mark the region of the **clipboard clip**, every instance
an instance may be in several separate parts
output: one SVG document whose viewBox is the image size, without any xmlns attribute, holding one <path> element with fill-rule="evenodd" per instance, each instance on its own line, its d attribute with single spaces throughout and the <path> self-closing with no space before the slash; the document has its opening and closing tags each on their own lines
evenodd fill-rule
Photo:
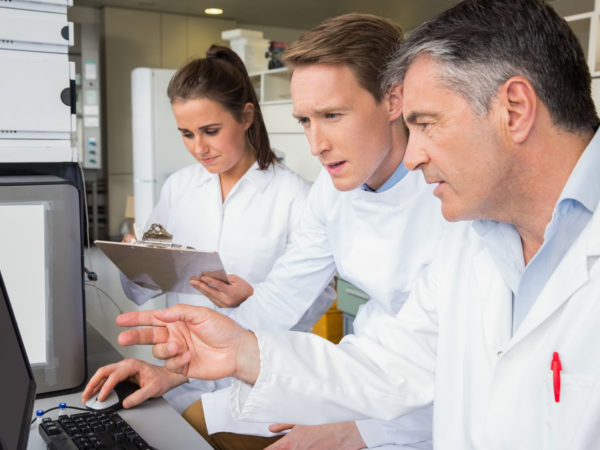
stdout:
<svg viewBox="0 0 600 450">
<path fill-rule="evenodd" d="M 179 248 L 183 246 L 179 245 L 173 244 L 173 236 L 165 230 L 163 226 L 157 223 L 153 223 L 150 227 L 143 235 L 142 240 L 142 245 L 155 246 L 153 247 Z"/>
</svg>

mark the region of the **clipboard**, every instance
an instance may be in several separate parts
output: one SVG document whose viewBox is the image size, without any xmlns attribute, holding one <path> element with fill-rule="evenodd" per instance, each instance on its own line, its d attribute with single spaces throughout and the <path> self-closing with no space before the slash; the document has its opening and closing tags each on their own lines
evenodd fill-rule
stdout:
<svg viewBox="0 0 600 450">
<path fill-rule="evenodd" d="M 199 291 L 192 287 L 189 283 L 190 278 L 205 275 L 229 283 L 227 276 L 218 253 L 214 252 L 201 251 L 186 247 L 174 246 L 161 246 L 142 243 L 126 243 L 97 240 L 93 243 L 100 248 L 105 254 L 131 281 L 145 288 L 170 292 L 199 294 Z"/>
</svg>

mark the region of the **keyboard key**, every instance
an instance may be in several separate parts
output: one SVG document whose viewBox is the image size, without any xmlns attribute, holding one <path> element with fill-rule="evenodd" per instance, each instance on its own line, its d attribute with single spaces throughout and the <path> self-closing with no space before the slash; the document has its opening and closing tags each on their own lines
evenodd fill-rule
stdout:
<svg viewBox="0 0 600 450">
<path fill-rule="evenodd" d="M 126 440 L 126 435 L 123 433 L 119 433 L 121 432 L 113 434 L 114 441 L 116 442 L 120 442 Z"/>
</svg>

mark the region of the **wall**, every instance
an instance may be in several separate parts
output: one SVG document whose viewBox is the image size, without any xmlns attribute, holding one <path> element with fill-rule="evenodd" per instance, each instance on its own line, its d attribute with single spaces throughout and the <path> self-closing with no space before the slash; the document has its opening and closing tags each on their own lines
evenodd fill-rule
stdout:
<svg viewBox="0 0 600 450">
<path fill-rule="evenodd" d="M 237 27 L 241 28 L 253 30 L 262 31 L 264 38 L 270 41 L 277 41 L 286 42 L 290 43 L 298 39 L 303 33 L 307 31 L 302 29 L 293 29 L 258 25 L 243 23 L 239 23 Z"/>
</svg>

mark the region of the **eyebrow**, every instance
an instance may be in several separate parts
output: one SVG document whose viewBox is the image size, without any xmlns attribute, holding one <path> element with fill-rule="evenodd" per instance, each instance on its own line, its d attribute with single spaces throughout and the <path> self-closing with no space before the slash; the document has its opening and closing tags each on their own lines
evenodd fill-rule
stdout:
<svg viewBox="0 0 600 450">
<path fill-rule="evenodd" d="M 415 123 L 420 119 L 427 118 L 431 118 L 435 119 L 438 118 L 438 114 L 425 112 L 420 112 L 416 111 L 418 112 L 413 112 L 411 113 L 407 116 L 405 116 L 405 122 L 408 123 L 414 124 Z"/>
<path fill-rule="evenodd" d="M 334 112 L 339 113 L 345 112 L 350 108 L 343 106 L 327 106 L 321 108 L 315 109 L 310 111 L 311 114 L 318 115 L 326 114 Z M 292 116 L 297 119 L 307 117 L 307 115 L 301 114 L 293 110 Z"/>
<path fill-rule="evenodd" d="M 213 124 L 209 124 L 199 127 L 198 130 L 203 130 L 209 128 L 211 128 L 217 126 L 221 126 L 221 124 L 219 123 L 211 123 Z M 190 131 L 189 129 L 185 128 L 179 128 L 178 126 L 178 130 L 183 132 L 184 131 Z"/>
</svg>

